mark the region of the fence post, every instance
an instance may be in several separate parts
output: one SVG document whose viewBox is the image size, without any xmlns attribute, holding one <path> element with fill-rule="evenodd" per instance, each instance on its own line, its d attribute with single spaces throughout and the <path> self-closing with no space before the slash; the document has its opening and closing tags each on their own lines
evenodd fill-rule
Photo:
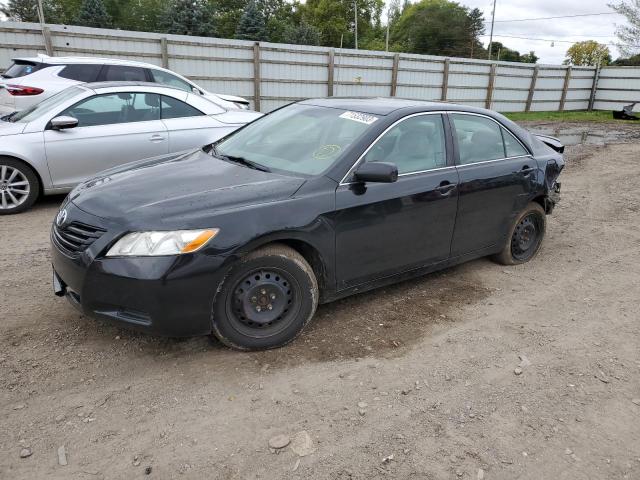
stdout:
<svg viewBox="0 0 640 480">
<path fill-rule="evenodd" d="M 43 26 L 42 28 L 42 32 L 46 54 L 49 56 L 54 56 L 53 43 L 52 45 L 51 32 L 49 28 L 50 27 Z"/>
<path fill-rule="evenodd" d="M 399 63 L 400 56 L 397 52 L 393 58 L 392 76 L 391 83 L 391 89 L 390 94 L 392 97 L 396 96 L 397 90 L 397 83 Z"/>
<path fill-rule="evenodd" d="M 530 111 L 533 100 L 536 85 L 539 72 L 539 66 L 535 64 L 532 77 L 529 91 L 526 103 L 525 111 L 528 112 Z"/>
<path fill-rule="evenodd" d="M 560 111 L 564 111 L 567 93 L 571 77 L 572 70 L 572 66 L 570 64 L 567 68 L 565 76 L 563 88 L 560 101 L 559 110 Z"/>
<path fill-rule="evenodd" d="M 588 111 L 592 111 L 594 106 L 595 98 L 597 91 L 597 86 L 599 78 L 600 72 L 600 65 L 598 64 L 594 72 L 593 82 L 591 90 L 588 108 Z"/>
<path fill-rule="evenodd" d="M 255 42 L 253 47 L 254 79 L 254 109 L 259 112 L 261 108 L 260 102 L 261 98 L 261 93 L 260 88 L 261 84 L 260 63 L 260 47 L 259 42 Z"/>
<path fill-rule="evenodd" d="M 160 39 L 161 57 L 161 61 L 162 67 L 168 69 L 169 67 L 168 47 L 167 42 L 167 38 L 165 37 L 161 37 Z"/>
<path fill-rule="evenodd" d="M 490 109 L 491 107 L 492 100 L 495 80 L 497 64 L 492 64 L 491 66 L 488 86 L 487 88 L 487 92 L 485 104 L 485 109 Z"/>
<path fill-rule="evenodd" d="M 334 80 L 335 58 L 335 52 L 333 48 L 330 48 L 328 54 L 329 55 L 328 60 L 328 96 L 330 97 L 334 95 Z"/>
<path fill-rule="evenodd" d="M 442 85 L 441 90 L 441 98 L 442 102 L 447 100 L 448 86 L 448 80 L 450 64 L 450 59 L 446 58 L 444 62 L 443 75 Z"/>
</svg>

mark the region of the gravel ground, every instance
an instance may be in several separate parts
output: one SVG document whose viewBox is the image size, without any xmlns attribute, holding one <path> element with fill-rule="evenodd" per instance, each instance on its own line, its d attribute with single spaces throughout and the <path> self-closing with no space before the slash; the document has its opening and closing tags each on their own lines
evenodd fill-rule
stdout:
<svg viewBox="0 0 640 480">
<path fill-rule="evenodd" d="M 47 233 L 61 198 L 47 198 L 26 214 L 0 218 L 0 479 L 131 479 L 135 478 L 244 479 L 360 479 L 383 478 L 422 479 L 640 479 L 640 326 L 637 307 L 640 294 L 640 149 L 637 126 L 595 127 L 621 133 L 568 148 L 561 203 L 549 219 L 547 238 L 539 256 L 528 265 L 507 268 L 483 259 L 419 279 L 322 306 L 310 328 L 290 346 L 274 351 L 247 354 L 230 351 L 209 338 L 163 339 L 122 330 L 79 315 L 67 302 L 52 295 Z M 589 127 L 546 124 L 529 126 L 555 133 Z"/>
</svg>

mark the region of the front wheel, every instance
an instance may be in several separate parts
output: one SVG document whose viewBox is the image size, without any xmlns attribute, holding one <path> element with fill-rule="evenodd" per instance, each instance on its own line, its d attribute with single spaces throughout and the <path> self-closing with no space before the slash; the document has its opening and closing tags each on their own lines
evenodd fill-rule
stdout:
<svg viewBox="0 0 640 480">
<path fill-rule="evenodd" d="M 538 204 L 533 202 L 528 204 L 524 211 L 517 217 L 511 229 L 503 250 L 493 258 L 498 262 L 505 265 L 515 265 L 528 262 L 536 256 L 542 244 L 546 229 L 546 215 L 544 209 Z"/>
<path fill-rule="evenodd" d="M 37 177 L 33 170 L 24 163 L 20 161 L 9 158 L 0 157 L 0 215 L 14 214 L 22 212 L 30 208 L 36 200 L 39 194 L 39 182 Z"/>
<path fill-rule="evenodd" d="M 219 288 L 214 301 L 212 316 L 213 331 L 216 337 L 227 346 L 241 350 L 258 350 L 280 347 L 290 342 L 299 334 L 315 313 L 319 294 L 317 281 L 312 269 L 302 255 L 287 246 L 279 244 L 272 244 L 250 253 L 244 257 L 230 270 Z"/>
</svg>

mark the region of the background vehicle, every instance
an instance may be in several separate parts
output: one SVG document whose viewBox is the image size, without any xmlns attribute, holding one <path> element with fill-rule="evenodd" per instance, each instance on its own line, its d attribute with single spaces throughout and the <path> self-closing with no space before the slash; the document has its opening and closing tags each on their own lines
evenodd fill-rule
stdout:
<svg viewBox="0 0 640 480">
<path fill-rule="evenodd" d="M 66 297 L 84 312 L 152 332 L 174 336 L 214 333 L 224 344 L 241 349 L 274 348 L 293 340 L 313 315 L 318 304 L 490 254 L 505 264 L 526 263 L 538 253 L 545 233 L 546 215 L 552 211 L 559 194 L 558 177 L 565 163 L 561 154 L 496 112 L 449 104 L 391 99 L 332 99 L 301 101 L 275 111 L 205 149 L 183 155 L 160 158 L 108 171 L 74 189 L 61 209 L 51 232 L 55 293 Z M 92 232 L 87 240 L 74 239 L 79 224 Z"/>
<path fill-rule="evenodd" d="M 18 213 L 30 207 L 40 194 L 64 193 L 79 183 L 105 169 L 136 160 L 199 147 L 217 140 L 261 115 L 257 112 L 225 109 L 204 97 L 175 88 L 135 82 L 106 82 L 71 87 L 25 110 L 7 116 L 0 120 L 0 214 Z"/>
<path fill-rule="evenodd" d="M 150 82 L 169 86 L 205 97 L 226 109 L 249 109 L 249 102 L 241 97 L 210 93 L 193 82 L 174 72 L 149 63 L 96 57 L 50 57 L 42 54 L 37 57 L 13 59 L 13 64 L 0 77 L 0 114 L 5 114 L 25 109 L 49 97 L 70 86 L 88 82 L 121 81 Z"/>
</svg>

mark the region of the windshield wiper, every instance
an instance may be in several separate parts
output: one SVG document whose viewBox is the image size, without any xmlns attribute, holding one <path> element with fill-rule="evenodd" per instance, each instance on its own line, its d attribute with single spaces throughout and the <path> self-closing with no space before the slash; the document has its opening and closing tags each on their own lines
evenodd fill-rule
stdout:
<svg viewBox="0 0 640 480">
<path fill-rule="evenodd" d="M 267 167 L 247 159 L 244 157 L 238 156 L 226 155 L 219 153 L 215 145 L 212 145 L 212 151 L 213 155 L 224 160 L 227 160 L 232 162 L 241 164 L 253 169 L 266 172 L 271 172 L 271 170 Z"/>
</svg>

